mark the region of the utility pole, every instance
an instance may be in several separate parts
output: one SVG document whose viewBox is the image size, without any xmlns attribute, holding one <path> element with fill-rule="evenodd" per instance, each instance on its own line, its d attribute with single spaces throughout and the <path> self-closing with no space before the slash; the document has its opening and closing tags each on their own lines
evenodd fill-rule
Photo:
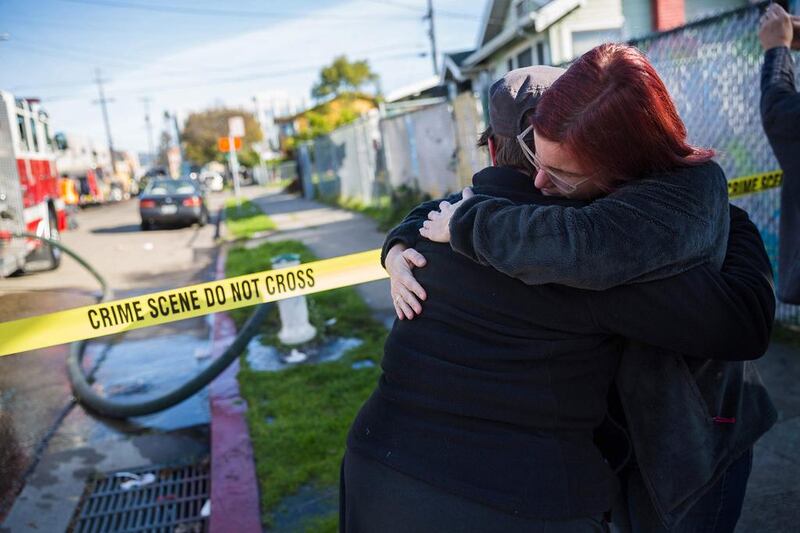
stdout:
<svg viewBox="0 0 800 533">
<path fill-rule="evenodd" d="M 116 171 L 115 164 L 116 160 L 114 150 L 107 108 L 107 103 L 112 103 L 114 99 L 107 99 L 104 94 L 103 85 L 100 70 L 96 68 L 96 82 L 98 87 L 99 99 L 94 101 L 94 103 L 100 103 L 106 132 L 108 147 L 110 152 L 111 164 L 111 175 L 113 176 Z"/>
<path fill-rule="evenodd" d="M 155 153 L 153 140 L 153 136 L 152 125 L 150 115 L 150 109 L 149 105 L 152 100 L 148 97 L 144 97 L 140 99 L 144 103 L 145 115 L 145 121 L 147 133 L 148 145 L 148 152 L 151 162 L 151 164 L 155 157 Z"/>
<path fill-rule="evenodd" d="M 438 76 L 439 74 L 439 69 L 437 61 L 437 51 L 434 19 L 433 0 L 427 0 L 428 10 L 424 18 L 429 21 L 429 36 L 431 44 L 431 58 L 432 56 L 434 74 Z"/>
</svg>

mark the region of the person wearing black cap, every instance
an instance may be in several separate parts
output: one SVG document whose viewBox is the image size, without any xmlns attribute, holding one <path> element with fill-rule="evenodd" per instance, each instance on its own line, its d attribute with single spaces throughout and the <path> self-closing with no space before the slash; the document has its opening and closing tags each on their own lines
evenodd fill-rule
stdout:
<svg viewBox="0 0 800 533">
<path fill-rule="evenodd" d="M 769 262 L 766 255 L 733 254 L 728 266 L 736 276 L 702 266 L 674 279 L 602 291 L 584 291 L 556 285 L 529 286 L 452 251 L 448 245 L 419 240 L 418 249 L 427 259 L 427 265 L 417 271 L 419 281 L 428 290 L 424 313 L 413 320 L 397 320 L 387 339 L 378 386 L 359 412 L 349 432 L 342 468 L 340 495 L 340 530 L 344 532 L 593 532 L 608 531 L 602 514 L 610 509 L 619 488 L 614 473 L 595 445 L 593 432 L 606 416 L 606 398 L 626 337 L 668 348 L 680 347 L 686 352 L 738 358 L 762 348 L 764 323 L 775 305 L 768 280 Z M 499 134 L 510 132 L 497 113 L 485 138 L 496 164 L 473 176 L 474 191 L 523 204 L 582 206 L 584 201 L 544 195 L 532 186 L 532 169 L 510 149 L 547 84 L 558 71 L 533 67 L 509 73 L 500 83 L 508 86 L 495 94 L 511 100 L 508 108 L 521 110 L 512 121 L 513 136 Z M 737 317 L 731 307 L 752 310 L 748 327 L 730 328 Z M 658 311 L 657 321 L 643 320 L 642 307 Z M 710 332 L 704 339 L 693 327 L 703 319 Z M 736 232 L 758 240 L 756 231 L 746 224 Z M 687 294 L 678 302 L 674 294 Z"/>
</svg>

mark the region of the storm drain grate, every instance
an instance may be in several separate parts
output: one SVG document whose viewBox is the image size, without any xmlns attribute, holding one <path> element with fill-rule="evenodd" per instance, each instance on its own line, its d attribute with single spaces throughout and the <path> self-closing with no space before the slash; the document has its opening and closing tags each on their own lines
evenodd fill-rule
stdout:
<svg viewBox="0 0 800 533">
<path fill-rule="evenodd" d="M 202 516 L 201 512 L 209 497 L 210 487 L 208 462 L 180 467 L 153 467 L 134 469 L 125 471 L 138 476 L 147 483 L 125 489 L 123 483 L 132 477 L 120 477 L 113 473 L 90 481 L 68 531 L 72 533 L 141 532 L 174 533 L 202 533 L 207 531 L 207 519 Z"/>
</svg>

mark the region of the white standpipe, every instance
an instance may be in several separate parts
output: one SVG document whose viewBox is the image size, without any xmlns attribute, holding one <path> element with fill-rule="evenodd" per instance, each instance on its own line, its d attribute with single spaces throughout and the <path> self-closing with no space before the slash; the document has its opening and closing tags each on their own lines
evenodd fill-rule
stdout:
<svg viewBox="0 0 800 533">
<path fill-rule="evenodd" d="M 279 339 L 283 344 L 290 345 L 302 344 L 316 337 L 316 328 L 310 324 L 306 296 L 298 296 L 278 301 L 279 314 L 282 326 L 278 335 Z M 272 258 L 272 268 L 276 269 L 299 265 L 300 261 L 298 254 L 284 254 Z"/>
</svg>

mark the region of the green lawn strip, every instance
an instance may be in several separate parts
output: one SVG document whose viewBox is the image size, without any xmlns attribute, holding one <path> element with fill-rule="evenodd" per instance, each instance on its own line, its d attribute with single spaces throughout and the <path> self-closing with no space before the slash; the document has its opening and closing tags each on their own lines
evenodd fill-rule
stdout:
<svg viewBox="0 0 800 533">
<path fill-rule="evenodd" d="M 795 348 L 800 348 L 800 327 L 793 325 L 784 325 L 776 322 L 773 328 L 771 340 L 777 342 L 789 345 Z"/>
<path fill-rule="evenodd" d="M 244 200 L 237 206 L 236 199 L 230 199 L 226 202 L 225 213 L 225 218 L 226 224 L 230 232 L 237 238 L 247 238 L 258 232 L 262 232 L 277 229 L 274 221 L 267 215 L 254 203 L 248 200 Z"/>
<path fill-rule="evenodd" d="M 281 501 L 307 484 L 324 490 L 338 486 L 339 465 L 344 449 L 347 431 L 357 411 L 374 388 L 379 374 L 378 366 L 387 332 L 381 324 L 372 318 L 370 310 L 352 286 L 308 296 L 310 319 L 323 337 L 356 337 L 365 341 L 362 345 L 345 353 L 339 361 L 310 365 L 301 365 L 279 372 L 255 372 L 244 361 L 238 377 L 243 397 L 248 401 L 248 419 L 256 460 L 256 468 L 260 483 L 263 521 L 270 526 Z M 254 249 L 235 248 L 228 253 L 227 276 L 234 276 L 268 269 L 271 257 L 285 253 L 299 253 L 303 262 L 316 259 L 303 244 L 295 241 L 266 243 Z M 261 329 L 263 343 L 278 344 L 276 336 L 280 324 L 276 308 L 268 317 Z M 335 531 L 336 516 L 315 517 L 307 526 L 307 531 Z M 230 312 L 239 326 L 253 310 L 249 308 Z M 351 366 L 353 361 L 372 359 L 376 367 L 354 370 Z"/>
<path fill-rule="evenodd" d="M 309 521 L 304 529 L 304 533 L 336 533 L 339 531 L 338 522 L 339 517 L 337 513 L 329 516 L 321 518 L 317 518 Z"/>
<path fill-rule="evenodd" d="M 366 204 L 359 200 L 341 197 L 326 197 L 318 195 L 319 199 L 325 203 L 363 214 L 377 221 L 379 230 L 387 231 L 400 223 L 412 209 L 421 203 L 431 199 L 428 195 L 409 187 L 400 187 L 390 194 L 379 197 L 373 204 Z"/>
</svg>

